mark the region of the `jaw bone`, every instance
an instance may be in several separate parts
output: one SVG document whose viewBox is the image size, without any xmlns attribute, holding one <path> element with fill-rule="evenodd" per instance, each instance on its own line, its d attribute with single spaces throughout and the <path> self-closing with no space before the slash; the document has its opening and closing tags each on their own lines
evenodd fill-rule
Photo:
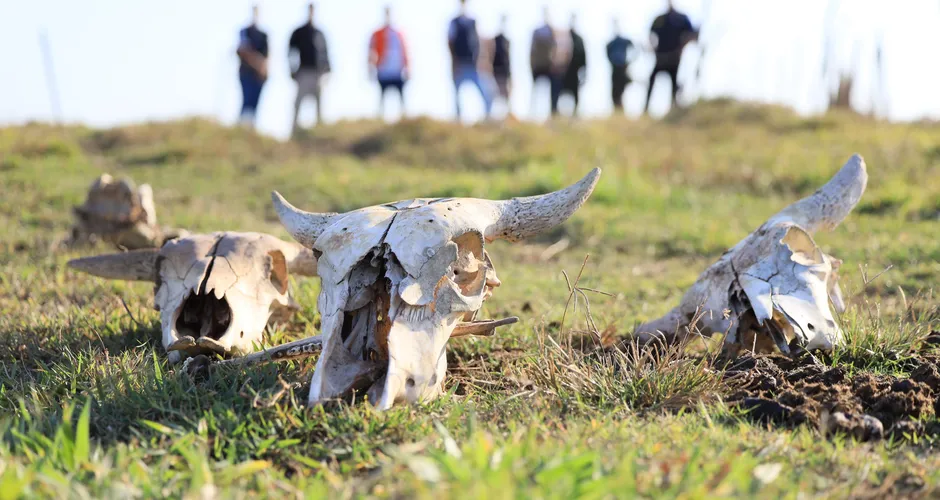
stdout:
<svg viewBox="0 0 940 500">
<path fill-rule="evenodd" d="M 550 194 L 500 201 L 467 198 L 415 199 L 369 207 L 343 214 L 316 214 L 296 209 L 275 192 L 272 197 L 280 220 L 296 240 L 316 252 L 321 285 L 318 307 L 321 316 L 322 348 L 311 382 L 310 405 L 363 392 L 379 409 L 433 399 L 442 393 L 446 366 L 446 342 L 453 336 L 491 334 L 496 327 L 515 322 L 515 317 L 498 320 L 472 321 L 484 301 L 501 284 L 484 245 L 499 238 L 514 241 L 541 233 L 565 221 L 588 199 L 599 177 L 600 171 L 596 168 L 575 185 Z"/>
<path fill-rule="evenodd" d="M 285 320 L 297 307 L 289 291 L 288 273 L 311 276 L 316 275 L 316 260 L 311 251 L 266 234 L 225 232 L 227 233 L 199 234 L 169 241 L 160 249 L 150 249 L 70 260 L 69 266 L 80 271 L 110 279 L 150 281 L 155 284 L 155 308 L 161 312 L 162 342 L 171 362 L 178 362 L 182 357 L 202 354 L 236 356 L 250 352 L 261 342 L 264 329 L 269 322 Z"/>
<path fill-rule="evenodd" d="M 706 337 L 716 332 L 725 334 L 725 349 L 756 348 L 764 351 L 776 349 L 789 354 L 791 341 L 807 349 L 830 349 L 841 342 L 842 333 L 832 316 L 829 302 L 840 312 L 844 307 L 838 282 L 838 271 L 841 261 L 821 252 L 811 235 L 820 229 L 832 230 L 846 217 L 859 201 L 867 184 L 867 170 L 863 159 L 855 154 L 829 182 L 812 195 L 786 207 L 731 249 L 703 273 L 682 298 L 680 305 L 662 317 L 638 327 L 635 334 L 642 343 L 656 340 L 670 342 L 682 341 L 692 333 L 690 322 L 698 318 L 695 328 Z"/>
</svg>

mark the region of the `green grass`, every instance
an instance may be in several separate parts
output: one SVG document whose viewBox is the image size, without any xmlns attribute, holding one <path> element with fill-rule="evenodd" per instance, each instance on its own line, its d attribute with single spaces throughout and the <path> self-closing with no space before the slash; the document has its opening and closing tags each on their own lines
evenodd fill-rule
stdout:
<svg viewBox="0 0 940 500">
<path fill-rule="evenodd" d="M 712 101 L 671 115 L 661 122 L 620 120 L 462 128 L 419 118 L 394 127 L 372 122 L 339 123 L 287 144 L 203 121 L 145 124 L 106 130 L 36 124 L 0 129 L 0 436 L 0 497 L 228 496 L 531 497 L 668 497 L 935 494 L 940 490 L 940 457 L 932 440 L 867 444 L 823 438 L 811 426 L 782 431 L 751 423 L 722 402 L 729 390 L 703 344 L 686 353 L 602 352 L 581 347 L 592 325 L 612 339 L 671 308 L 703 269 L 777 210 L 816 189 L 856 151 L 866 157 L 870 177 L 868 192 L 841 228 L 815 237 L 826 252 L 844 260 L 842 276 L 848 311 L 839 318 L 850 344 L 826 362 L 855 371 L 902 374 L 926 335 L 940 323 L 936 292 L 940 287 L 940 125 L 888 124 L 842 114 L 804 119 L 777 108 Z M 484 307 L 485 316 L 518 315 L 523 320 L 494 337 L 451 342 L 446 396 L 427 405 L 377 413 L 363 405 L 303 408 L 313 360 L 216 373 L 195 382 L 166 364 L 159 341 L 159 321 L 148 284 L 107 282 L 66 270 L 65 261 L 97 250 L 55 251 L 70 226 L 70 207 L 81 202 L 91 181 L 103 171 L 153 185 L 160 223 L 198 231 L 254 229 L 287 238 L 269 203 L 272 188 L 303 209 L 337 211 L 417 196 L 511 197 L 553 190 L 576 180 L 596 165 L 605 170 L 592 199 L 567 224 L 530 242 L 488 246 L 503 285 Z M 293 287 L 303 308 L 292 323 L 269 335 L 274 343 L 316 333 L 318 281 L 300 279 Z M 590 319 L 582 297 L 565 311 L 569 293 L 563 272 L 576 277 L 588 255 L 578 286 L 611 294 L 590 293 Z M 541 257 L 546 247 L 566 237 L 570 247 L 547 260 Z"/>
</svg>

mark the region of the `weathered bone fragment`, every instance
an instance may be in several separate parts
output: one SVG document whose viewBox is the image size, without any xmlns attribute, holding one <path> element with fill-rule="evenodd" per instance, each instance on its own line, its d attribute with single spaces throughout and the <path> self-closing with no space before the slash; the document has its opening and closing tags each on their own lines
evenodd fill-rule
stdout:
<svg viewBox="0 0 940 500">
<path fill-rule="evenodd" d="M 322 344 L 322 336 L 314 336 L 280 345 L 275 347 L 252 353 L 242 357 L 227 359 L 213 364 L 212 366 L 243 366 L 272 361 L 276 362 L 301 359 L 320 354 Z M 474 336 L 491 336 L 495 334 L 495 328 L 518 322 L 519 317 L 510 317 L 498 320 L 489 320 L 459 323 L 452 333 L 451 338 Z"/>
<path fill-rule="evenodd" d="M 348 397 L 355 391 L 363 392 L 379 409 L 386 409 L 397 403 L 427 401 L 441 395 L 447 365 L 445 345 L 451 336 L 491 334 L 496 327 L 516 321 L 514 317 L 502 320 L 475 321 L 475 315 L 500 282 L 484 244 L 500 238 L 513 241 L 539 234 L 567 220 L 590 197 L 601 171 L 595 168 L 577 184 L 550 194 L 500 201 L 467 198 L 415 199 L 369 207 L 342 214 L 319 214 L 300 211 L 274 192 L 274 204 L 281 221 L 296 240 L 315 251 L 322 288 L 317 304 L 322 320 L 322 349 L 311 383 L 309 404 L 316 404 L 330 399 Z"/>
<path fill-rule="evenodd" d="M 690 324 L 698 311 L 700 316 L 694 326 L 701 334 L 726 333 L 725 347 L 735 351 L 740 348 L 768 351 L 776 349 L 789 354 L 791 341 L 806 349 L 831 349 L 842 341 L 842 332 L 834 320 L 828 302 L 839 312 L 845 310 L 837 278 L 841 261 L 821 251 L 811 236 L 820 229 L 832 230 L 846 217 L 859 201 L 867 184 L 866 166 L 862 157 L 855 154 L 829 182 L 813 194 L 785 208 L 731 249 L 703 273 L 682 298 L 680 305 L 661 318 L 640 326 L 635 332 L 642 343 L 660 339 L 670 342 L 680 341 L 691 334 Z"/>
<path fill-rule="evenodd" d="M 68 264 L 72 268 L 107 279 L 150 281 L 155 283 L 155 308 L 161 312 L 162 342 L 171 362 L 177 362 L 184 356 L 203 354 L 238 356 L 252 351 L 261 342 L 264 329 L 269 322 L 284 321 L 298 308 L 290 293 L 288 275 L 292 273 L 305 276 L 316 276 L 318 263 L 312 252 L 293 242 L 287 242 L 266 234 L 252 233 L 220 232 L 211 234 L 198 234 L 168 241 L 161 249 L 148 249 L 71 260 Z"/>
<path fill-rule="evenodd" d="M 82 205 L 73 208 L 74 223 L 67 244 L 73 246 L 103 241 L 118 247 L 130 250 L 159 247 L 165 240 L 182 235 L 183 233 L 158 226 L 152 188 L 147 184 L 137 186 L 128 178 L 116 180 L 107 174 L 103 174 L 93 182 L 89 189 L 86 200 Z"/>
</svg>

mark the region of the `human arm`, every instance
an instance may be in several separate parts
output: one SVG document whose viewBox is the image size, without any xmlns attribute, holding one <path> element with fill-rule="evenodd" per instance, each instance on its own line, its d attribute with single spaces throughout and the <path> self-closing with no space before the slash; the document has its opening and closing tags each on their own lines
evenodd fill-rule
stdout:
<svg viewBox="0 0 940 500">
<path fill-rule="evenodd" d="M 687 16 L 683 16 L 683 33 L 681 37 L 681 47 L 683 48 L 690 42 L 698 40 L 698 30 L 694 28 L 690 20 Z"/>
<path fill-rule="evenodd" d="M 318 30 L 316 36 L 316 46 L 319 53 L 319 60 L 323 61 L 320 66 L 321 74 L 327 74 L 331 72 L 331 62 L 330 64 L 328 45 L 325 36 L 322 31 Z"/>
<path fill-rule="evenodd" d="M 402 76 L 403 80 L 409 79 L 410 75 L 410 63 L 407 46 L 404 36 L 399 32 L 399 38 L 401 46 L 403 62 Z"/>
<path fill-rule="evenodd" d="M 370 38 L 367 57 L 367 67 L 370 78 L 375 78 L 377 73 L 378 57 L 377 36 L 379 32 L 375 32 Z"/>
<path fill-rule="evenodd" d="M 294 31 L 290 38 L 288 46 L 288 63 L 292 79 L 296 79 L 297 72 L 299 71 L 300 60 L 299 56 L 297 31 Z"/>
</svg>

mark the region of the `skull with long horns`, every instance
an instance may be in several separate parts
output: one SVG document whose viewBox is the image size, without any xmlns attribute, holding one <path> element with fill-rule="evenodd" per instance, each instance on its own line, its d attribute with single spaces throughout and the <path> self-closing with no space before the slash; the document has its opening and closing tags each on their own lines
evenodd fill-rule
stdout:
<svg viewBox="0 0 940 500">
<path fill-rule="evenodd" d="M 636 331 L 638 339 L 645 343 L 655 340 L 678 341 L 692 334 L 693 323 L 698 332 L 707 336 L 717 332 L 724 334 L 725 349 L 731 353 L 743 348 L 766 352 L 778 350 L 783 353 L 791 353 L 791 344 L 804 349 L 830 349 L 842 343 L 842 333 L 831 312 L 830 303 L 840 313 L 845 308 L 838 282 L 838 270 L 842 261 L 822 252 L 811 235 L 820 229 L 835 229 L 859 201 L 866 187 L 868 176 L 864 160 L 855 154 L 830 181 L 810 196 L 788 206 L 728 251 L 714 264 L 703 272 L 683 297 L 679 305 L 663 317 L 640 326 Z"/>
<path fill-rule="evenodd" d="M 414 199 L 369 207 L 342 214 L 309 213 L 293 207 L 276 192 L 271 195 L 280 220 L 295 239 L 315 252 L 322 286 L 317 306 L 321 315 L 322 349 L 310 384 L 309 403 L 314 404 L 361 391 L 380 409 L 387 409 L 396 403 L 425 401 L 441 395 L 447 365 L 445 346 L 451 336 L 490 334 L 495 327 L 515 319 L 477 321 L 475 315 L 500 282 L 484 245 L 499 238 L 514 241 L 542 233 L 567 220 L 590 196 L 601 172 L 595 168 L 578 183 L 554 193 L 501 201 L 466 198 Z M 307 340 L 289 344 L 290 349 L 271 351 L 288 355 L 311 345 Z"/>
<path fill-rule="evenodd" d="M 237 356 L 248 353 L 261 343 L 264 330 L 269 322 L 286 320 L 298 307 L 289 290 L 289 273 L 308 276 L 316 276 L 317 263 L 311 251 L 293 242 L 287 242 L 270 235 L 258 233 L 219 232 L 211 234 L 197 234 L 167 242 L 159 249 L 148 249 L 70 260 L 68 265 L 77 270 L 108 279 L 147 281 L 155 283 L 155 307 L 161 314 L 162 344 L 169 354 L 169 360 L 175 363 L 183 357 L 203 354 Z"/>
</svg>

